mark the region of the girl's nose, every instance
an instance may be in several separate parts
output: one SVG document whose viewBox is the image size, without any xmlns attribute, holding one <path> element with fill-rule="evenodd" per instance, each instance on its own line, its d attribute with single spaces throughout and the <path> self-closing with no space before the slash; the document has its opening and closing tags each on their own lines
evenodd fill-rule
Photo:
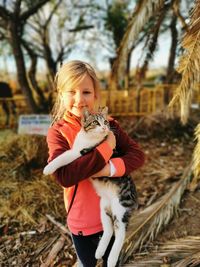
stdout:
<svg viewBox="0 0 200 267">
<path fill-rule="evenodd" d="M 84 100 L 83 94 L 81 92 L 77 92 L 75 98 L 75 103 L 78 104 L 83 102 Z"/>
</svg>

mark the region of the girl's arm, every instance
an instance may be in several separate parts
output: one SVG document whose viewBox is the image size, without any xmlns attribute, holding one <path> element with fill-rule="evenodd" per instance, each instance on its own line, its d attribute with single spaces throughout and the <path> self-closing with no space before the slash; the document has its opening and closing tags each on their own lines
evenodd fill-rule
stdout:
<svg viewBox="0 0 200 267">
<path fill-rule="evenodd" d="M 112 155 L 113 151 L 111 142 L 108 140 L 106 140 L 95 148 L 95 149 L 83 156 L 82 156 L 71 163 L 65 166 L 60 168 L 56 171 L 55 171 L 54 175 L 58 182 L 64 187 L 68 187 L 72 186 L 85 179 L 92 176 L 96 173 L 103 169 L 106 164 L 109 160 Z M 56 127 L 53 127 L 49 129 L 47 137 L 47 141 L 49 149 L 49 162 L 70 148 L 70 147 L 67 141 Z M 113 144 L 114 146 L 114 141 Z"/>
<path fill-rule="evenodd" d="M 97 178 L 105 176 L 109 177 L 110 175 L 110 164 L 108 163 L 102 168 L 104 169 L 102 169 L 98 172 L 94 174 L 92 178 Z"/>
</svg>

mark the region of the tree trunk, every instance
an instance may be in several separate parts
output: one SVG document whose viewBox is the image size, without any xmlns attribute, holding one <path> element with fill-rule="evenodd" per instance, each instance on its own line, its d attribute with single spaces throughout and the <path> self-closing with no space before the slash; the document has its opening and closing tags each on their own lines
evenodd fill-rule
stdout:
<svg viewBox="0 0 200 267">
<path fill-rule="evenodd" d="M 167 83 L 172 83 L 173 81 L 174 71 L 174 67 L 176 55 L 176 51 L 178 40 L 178 33 L 176 27 L 177 19 L 178 18 L 174 15 L 172 19 L 170 27 L 171 33 L 171 38 L 172 36 L 171 43 L 170 54 L 169 56 L 167 72 Z"/>
<path fill-rule="evenodd" d="M 38 112 L 38 108 L 33 97 L 32 92 L 27 80 L 26 75 L 25 65 L 23 53 L 20 44 L 20 38 L 18 35 L 19 30 L 20 30 L 18 26 L 19 25 L 17 21 L 13 20 L 11 21 L 10 22 L 10 44 L 12 48 L 16 64 L 17 74 L 18 79 L 21 89 L 27 100 L 27 103 L 29 108 L 31 112 L 36 113 Z"/>
<path fill-rule="evenodd" d="M 48 112 L 48 102 L 45 98 L 42 90 L 38 84 L 37 80 L 36 79 L 36 72 L 37 60 L 37 56 L 34 52 L 25 41 L 23 41 L 23 45 L 24 47 L 27 51 L 29 55 L 31 60 L 31 64 L 30 68 L 28 72 L 28 76 L 34 90 L 36 92 L 39 99 L 39 101 L 40 111 L 44 112 Z"/>
<path fill-rule="evenodd" d="M 130 69 L 131 59 L 131 55 L 132 51 L 129 51 L 127 61 L 125 73 L 125 84 L 124 82 L 125 86 L 125 89 L 129 90 L 127 89 L 129 89 L 130 75 Z"/>
<path fill-rule="evenodd" d="M 168 62 L 168 66 L 166 76 L 166 83 L 168 84 L 172 84 L 173 82 L 175 72 L 174 68 L 176 55 L 176 51 L 178 40 L 178 33 L 176 27 L 177 20 L 177 16 L 175 15 L 173 15 L 170 27 L 171 33 L 171 45 L 169 58 Z M 168 104 L 169 102 L 169 91 L 166 87 L 164 99 L 165 104 Z"/>
<path fill-rule="evenodd" d="M 169 8 L 169 5 L 167 5 L 163 7 L 163 8 L 159 15 L 160 16 L 157 16 L 154 27 L 152 33 L 148 42 L 148 51 L 145 58 L 144 62 L 141 68 L 139 69 L 138 70 L 138 75 L 139 83 L 142 83 L 142 80 L 145 79 L 147 70 L 148 70 L 150 60 L 152 60 L 154 52 L 155 52 L 157 46 L 159 33 L 161 25 L 162 25 L 164 19 Z"/>
<path fill-rule="evenodd" d="M 46 62 L 50 77 L 53 83 L 56 72 L 56 62 L 54 60 L 52 56 L 52 54 L 49 44 L 48 44 L 46 39 L 43 39 L 44 54 Z"/>
<path fill-rule="evenodd" d="M 117 81 L 113 79 L 113 73 L 115 72 L 111 71 L 110 75 L 109 82 L 108 90 L 111 91 L 109 90 L 114 90 L 118 89 L 118 85 L 119 86 L 116 82 Z M 112 57 L 108 59 L 110 60 L 109 61 L 111 70 L 114 68 L 114 65 L 113 65 L 116 59 L 116 57 Z M 108 103 L 110 103 L 110 97 L 108 100 Z"/>
<path fill-rule="evenodd" d="M 34 90 L 36 91 L 38 96 L 39 100 L 40 111 L 43 112 L 48 112 L 48 104 L 45 98 L 42 90 L 39 86 L 36 79 L 36 71 L 37 59 L 36 55 L 32 55 L 31 60 L 31 66 L 29 72 L 28 70 L 28 75 Z"/>
</svg>

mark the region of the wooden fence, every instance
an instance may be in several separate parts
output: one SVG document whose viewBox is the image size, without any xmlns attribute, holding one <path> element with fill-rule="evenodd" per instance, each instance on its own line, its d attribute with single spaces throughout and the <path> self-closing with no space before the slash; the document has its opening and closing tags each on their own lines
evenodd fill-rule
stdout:
<svg viewBox="0 0 200 267">
<path fill-rule="evenodd" d="M 103 90 L 101 92 L 101 105 L 103 106 L 107 105 L 109 108 L 110 114 L 114 116 L 142 116 L 151 114 L 159 111 L 164 109 L 169 102 L 172 97 L 177 85 L 166 85 L 162 84 L 151 88 L 144 87 L 139 90 L 133 88 L 129 90 L 111 90 L 113 91 Z M 28 110 L 27 103 L 25 97 L 20 95 L 17 95 L 12 98 L 8 98 L 0 99 L 0 126 L 4 125 L 5 121 L 6 115 L 1 105 L 3 101 L 6 101 L 9 107 L 12 100 L 15 100 L 17 116 L 13 116 L 11 113 L 11 120 L 10 125 L 16 125 L 17 121 L 18 115 L 23 114 L 28 114 L 31 112 Z M 197 85 L 194 91 L 192 103 L 196 108 L 200 108 L 200 85 Z"/>
<path fill-rule="evenodd" d="M 136 116 L 142 116 L 151 114 L 162 110 L 165 108 L 172 98 L 177 85 L 171 85 L 158 85 L 152 88 L 144 87 L 138 90 L 134 89 L 126 90 L 116 90 L 108 92 L 109 91 L 102 91 L 101 95 L 103 96 L 101 101 L 102 105 L 107 105 L 111 114 L 117 116 L 127 116 L 131 115 Z M 194 91 L 192 102 L 193 106 L 200 108 L 200 85 L 197 85 Z"/>
</svg>

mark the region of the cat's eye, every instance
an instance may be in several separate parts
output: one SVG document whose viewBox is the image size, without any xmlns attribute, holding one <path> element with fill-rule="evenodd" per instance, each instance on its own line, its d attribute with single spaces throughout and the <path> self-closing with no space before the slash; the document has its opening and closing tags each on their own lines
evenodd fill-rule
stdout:
<svg viewBox="0 0 200 267">
<path fill-rule="evenodd" d="M 99 122 L 96 120 L 92 122 L 92 125 L 99 125 Z"/>
<path fill-rule="evenodd" d="M 109 123 L 106 119 L 104 122 L 104 125 L 108 125 Z"/>
</svg>

